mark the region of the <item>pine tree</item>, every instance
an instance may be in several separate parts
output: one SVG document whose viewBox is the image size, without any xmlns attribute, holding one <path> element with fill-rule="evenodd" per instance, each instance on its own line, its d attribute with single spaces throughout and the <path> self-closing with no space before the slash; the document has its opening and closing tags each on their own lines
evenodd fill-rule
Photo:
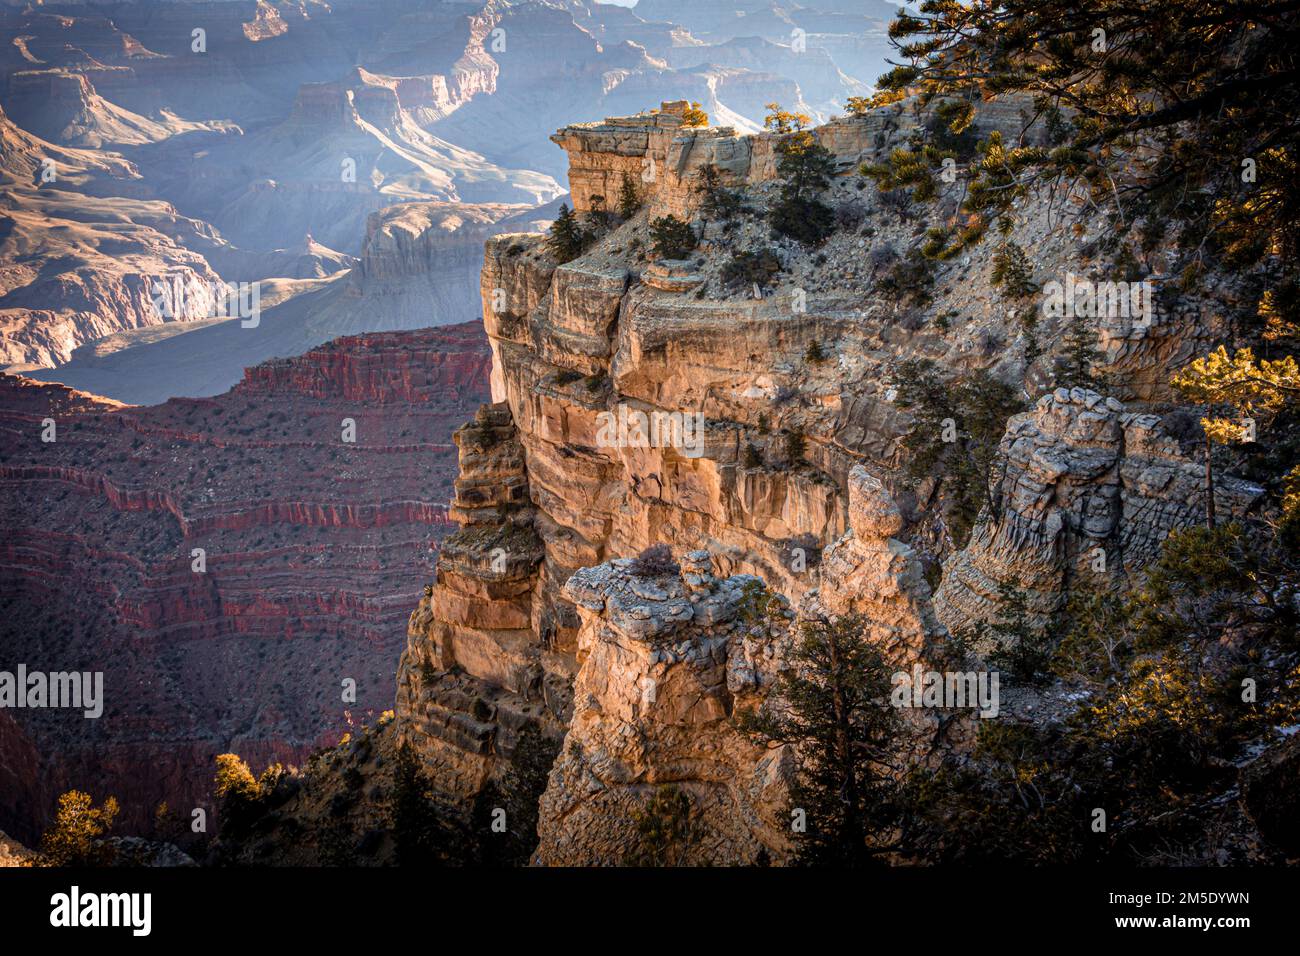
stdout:
<svg viewBox="0 0 1300 956">
<path fill-rule="evenodd" d="M 696 236 L 688 223 L 671 215 L 655 219 L 651 224 L 651 236 L 653 249 L 659 257 L 669 259 L 681 259 L 686 257 L 696 245 Z"/>
<path fill-rule="evenodd" d="M 835 170 L 834 155 L 816 139 L 813 133 L 797 125 L 774 146 L 778 157 L 777 170 L 781 183 L 781 199 L 772 207 L 768 219 L 778 232 L 807 244 L 820 244 L 834 232 L 834 211 L 817 197 L 829 184 Z"/>
<path fill-rule="evenodd" d="M 853 614 L 832 621 L 817 620 L 800 623 L 787 668 L 777 677 L 767 708 L 741 720 L 742 729 L 768 742 L 793 745 L 797 771 L 792 794 L 793 808 L 806 813 L 807 832 L 798 838 L 797 858 L 807 865 L 860 866 L 873 862 L 898 817 L 895 784 L 883 768 L 889 765 L 898 719 L 889 702 L 892 669 L 865 636 L 866 620 Z"/>
<path fill-rule="evenodd" d="M 154 838 L 169 842 L 178 843 L 186 836 L 187 830 L 181 816 L 164 801 L 156 805 L 154 817 Z"/>
<path fill-rule="evenodd" d="M 803 130 L 812 120 L 808 114 L 790 112 L 785 110 L 776 102 L 772 102 L 765 105 L 768 113 L 764 121 L 765 128 L 773 133 L 784 134 Z"/>
<path fill-rule="evenodd" d="M 590 211 L 588 215 L 588 222 L 595 227 L 597 233 L 602 233 L 608 229 L 610 222 L 610 216 L 605 207 L 606 199 L 604 195 L 594 194 L 589 197 Z"/>
<path fill-rule="evenodd" d="M 795 429 L 786 433 L 784 437 L 784 454 L 787 462 L 791 465 L 795 465 L 801 462 L 806 454 L 806 439 L 802 432 Z"/>
<path fill-rule="evenodd" d="M 740 206 L 740 198 L 735 191 L 723 187 L 716 167 L 710 163 L 701 168 L 695 190 L 700 197 L 700 210 L 706 218 L 713 220 L 728 221 L 734 217 Z"/>
<path fill-rule="evenodd" d="M 951 523 L 954 543 L 961 548 L 982 507 L 992 505 L 989 476 L 1008 417 L 1024 408 L 1018 389 L 997 380 L 985 370 L 978 370 L 953 383 L 945 380 L 930 360 L 911 360 L 901 363 L 894 377 L 898 390 L 896 405 L 913 413 L 913 426 L 903 440 L 908 475 L 917 481 L 934 476 L 943 480 L 945 516 Z"/>
<path fill-rule="evenodd" d="M 1232 444 L 1243 440 L 1245 420 L 1271 416 L 1300 399 L 1300 366 L 1293 355 L 1279 360 L 1256 360 L 1252 348 L 1239 349 L 1231 358 L 1223 345 L 1194 362 L 1172 377 L 1171 384 L 1190 400 L 1207 406 L 1207 415 L 1201 419 L 1204 435 L 1206 518 L 1208 528 L 1215 528 L 1214 487 L 1212 453 L 1215 444 Z"/>
<path fill-rule="evenodd" d="M 548 246 L 557 263 L 566 263 L 578 257 L 582 252 L 586 243 L 587 237 L 576 217 L 566 204 L 561 204 L 557 218 L 550 228 Z"/>
<path fill-rule="evenodd" d="M 680 865 L 691 840 L 690 812 L 691 808 L 689 797 L 674 785 L 659 786 L 644 809 L 634 812 L 639 841 L 635 849 L 628 854 L 624 861 L 625 865 L 643 867 L 662 867 Z"/>
<path fill-rule="evenodd" d="M 849 114 L 856 117 L 866 116 L 875 106 L 872 98 L 860 96 L 850 96 L 846 102 L 846 108 Z"/>
<path fill-rule="evenodd" d="M 1051 678 L 1051 655 L 1047 634 L 1033 619 L 1024 589 L 1009 581 L 1001 581 L 998 586 L 996 600 L 997 616 L 986 624 L 977 625 L 970 639 L 972 643 L 987 639 L 993 644 L 988 656 L 989 662 L 1007 674 L 1008 679 L 1029 684 L 1041 684 Z"/>
<path fill-rule="evenodd" d="M 426 866 L 455 862 L 466 863 L 472 858 L 471 841 L 447 818 L 449 814 L 436 803 L 431 783 L 409 743 L 403 743 L 398 749 L 388 803 L 388 821 L 392 831 L 398 863 L 404 866 Z"/>
<path fill-rule="evenodd" d="M 1014 298 L 1024 298 L 1035 292 L 1038 287 L 1032 280 L 1032 272 L 1027 258 L 1022 248 L 1014 242 L 1009 241 L 994 254 L 990 276 L 990 284 L 996 287 L 1002 287 L 1006 294 Z"/>
<path fill-rule="evenodd" d="M 990 131 L 967 193 L 964 212 L 990 222 L 1032 192 L 1082 182 L 1091 184 L 1090 202 L 1078 204 L 1077 214 L 1091 216 L 1102 203 L 1118 206 L 1115 182 L 1123 182 L 1123 218 L 1133 218 L 1135 208 L 1162 213 L 1176 210 L 1186 222 L 1183 237 L 1213 237 L 1240 266 L 1274 256 L 1293 262 L 1300 257 L 1300 220 L 1290 211 L 1300 207 L 1300 181 L 1293 172 L 1300 149 L 1300 124 L 1293 123 L 1300 97 L 1293 61 L 1276 51 L 1292 48 L 1297 23 L 1289 0 L 1260 0 L 1247 6 L 1179 0 L 1119 7 L 1100 0 L 1006 0 L 996 3 L 928 3 L 920 13 L 904 8 L 888 30 L 899 64 L 878 80 L 877 102 L 918 94 L 926 101 L 952 96 L 971 102 L 1016 93 L 1032 98 L 1039 117 L 1066 106 L 1078 119 L 1067 126 L 1054 122 L 1050 133 L 1061 145 L 1045 150 Z M 1220 156 L 1263 157 L 1253 188 L 1242 190 L 1241 163 L 1223 163 Z M 970 121 L 964 112 L 954 114 L 953 132 Z M 1187 196 L 1211 196 L 1211 201 L 1189 204 Z"/>
<path fill-rule="evenodd" d="M 704 127 L 708 125 L 708 114 L 704 111 L 699 102 L 693 101 L 684 113 L 683 122 L 683 126 L 690 128 Z"/>
<path fill-rule="evenodd" d="M 502 781 L 508 827 L 502 860 L 510 865 L 527 866 L 538 842 L 539 801 L 546 788 L 551 768 L 560 750 L 560 742 L 546 737 L 535 724 L 530 723 L 521 731 Z"/>
<path fill-rule="evenodd" d="M 1097 343 L 1097 333 L 1086 317 L 1075 316 L 1070 319 L 1069 329 L 1064 340 L 1063 351 L 1056 364 L 1055 386 L 1070 388 L 1076 387 L 1094 389 L 1096 385 L 1093 376 L 1093 370 L 1099 359 L 1100 353 Z"/>
<path fill-rule="evenodd" d="M 804 357 L 808 364 L 819 365 L 825 362 L 828 357 L 819 341 L 815 340 L 808 345 Z"/>
<path fill-rule="evenodd" d="M 640 208 L 641 202 L 636 185 L 632 177 L 627 171 L 622 174 L 618 203 L 619 214 L 625 220 L 632 218 Z"/>
</svg>

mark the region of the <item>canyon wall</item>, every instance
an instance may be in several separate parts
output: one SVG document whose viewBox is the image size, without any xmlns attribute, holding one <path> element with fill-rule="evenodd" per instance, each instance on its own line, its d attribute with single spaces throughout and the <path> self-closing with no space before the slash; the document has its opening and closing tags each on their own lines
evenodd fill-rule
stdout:
<svg viewBox="0 0 1300 956">
<path fill-rule="evenodd" d="M 0 803 L 0 829 L 24 837 L 50 818 L 53 796 L 73 786 L 120 799 L 128 829 L 148 829 L 156 802 L 209 807 L 214 754 L 234 750 L 259 769 L 272 760 L 297 761 L 346 732 L 351 717 L 387 710 L 403 622 L 431 575 L 438 542 L 452 528 L 445 512 L 456 468 L 451 430 L 487 398 L 489 352 L 478 324 L 342 338 L 298 356 L 250 368 L 241 383 L 223 395 L 141 408 L 124 406 L 60 386 L 9 376 L 0 379 L 0 483 L 4 488 L 0 538 L 3 669 L 104 671 L 105 711 L 97 720 L 52 710 L 5 711 L 16 723 L 0 727 L 0 748 L 5 766 L 40 754 L 30 794 Z M 356 681 L 355 703 L 344 698 L 344 679 Z M 54 441 L 41 441 L 50 421 Z"/>
</svg>

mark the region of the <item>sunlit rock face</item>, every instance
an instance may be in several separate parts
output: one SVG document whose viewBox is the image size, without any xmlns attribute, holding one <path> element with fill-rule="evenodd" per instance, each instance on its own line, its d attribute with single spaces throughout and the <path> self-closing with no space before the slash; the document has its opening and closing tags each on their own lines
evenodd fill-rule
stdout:
<svg viewBox="0 0 1300 956">
<path fill-rule="evenodd" d="M 618 560 L 576 572 L 564 587 L 564 596 L 575 603 L 581 621 L 576 652 L 580 665 L 574 686 L 574 713 L 541 804 L 541 840 L 536 859 L 544 865 L 616 865 L 627 861 L 638 848 L 637 816 L 659 786 L 671 785 L 689 801 L 693 832 L 689 854 L 678 863 L 694 865 L 746 865 L 765 859 L 779 863 L 787 854 L 788 753 L 756 743 L 736 729 L 737 699 L 758 689 L 744 680 L 747 627 L 738 614 L 750 576 L 714 577 L 707 551 L 687 554 L 680 574 L 638 575 L 630 560 Z"/>
<path fill-rule="evenodd" d="M 401 742 L 411 745 L 433 771 L 439 787 L 458 796 L 476 794 L 510 756 L 521 732 L 530 725 L 555 738 L 568 718 L 573 670 L 572 643 L 564 641 L 548 615 L 542 589 L 545 553 L 529 497 L 523 449 L 507 406 L 483 404 L 473 420 L 454 434 L 461 462 L 450 513 L 463 527 L 444 542 L 437 564 L 436 578 L 409 620 L 407 645 L 399 664 L 397 706 Z"/>
<path fill-rule="evenodd" d="M 501 776 L 522 729 L 532 723 L 561 745 L 542 803 L 540 864 L 619 863 L 634 849 L 636 813 L 667 783 L 681 791 L 706 837 L 691 862 L 731 863 L 788 858 L 778 808 L 788 787 L 788 755 L 758 749 L 736 729 L 736 713 L 763 705 L 789 646 L 740 621 L 734 605 L 746 584 L 760 581 L 789 600 L 789 624 L 856 613 L 887 662 L 905 672 L 985 665 L 963 655 L 951 637 L 987 617 L 998 582 L 1009 577 L 1030 591 L 1034 613 L 1050 613 L 1092 565 L 1094 545 L 1106 549 L 1105 576 L 1128 577 L 1152 560 L 1167 532 L 1197 520 L 1199 469 L 1154 416 L 1091 392 L 1049 391 L 1007 424 L 993 472 L 991 501 L 964 547 L 954 545 L 939 516 L 945 488 L 934 477 L 912 482 L 901 467 L 911 415 L 898 404 L 901 364 L 930 358 L 947 378 L 980 369 L 1033 390 L 1067 326 L 1045 317 L 1037 357 L 1029 354 L 1013 310 L 987 282 L 988 249 L 937 267 L 932 297 L 918 304 L 882 283 L 895 253 L 925 231 L 840 175 L 827 191 L 827 202 L 862 213 L 814 252 L 774 238 L 765 222 L 709 223 L 699 210 L 698 171 L 710 164 L 749 202 L 762 206 L 778 194 L 772 135 L 684 127 L 685 104 L 668 102 L 654 112 L 561 128 L 553 138 L 569 156 L 571 196 L 581 215 L 613 209 L 626 177 L 643 207 L 573 260 L 558 264 L 541 235 L 503 234 L 487 240 L 479 289 L 492 355 L 492 400 L 457 437 L 462 467 L 452 514 L 464 529 L 443 550 L 436 584 L 413 616 L 399 684 L 398 727 L 450 789 L 465 796 Z M 814 131 L 844 171 L 888 155 L 929 113 L 913 102 L 822 125 Z M 975 741 L 972 712 L 915 708 L 902 715 L 901 750 L 918 763 Z M 1165 358 L 1206 333 L 1210 319 L 1164 338 L 1128 323 L 1122 361 L 1131 391 L 1157 381 Z M 729 285 L 719 272 L 741 243 L 779 249 L 781 270 L 766 290 Z M 681 259 L 665 259 L 650 251 L 650 220 L 670 214 L 690 222 L 699 244 Z M 1020 241 L 1040 243 L 1043 273 L 1065 273 L 1077 241 L 1048 239 L 1045 218 L 1029 211 Z M 626 559 L 663 543 L 681 560 L 681 574 L 638 574 Z M 993 103 L 975 119 L 981 129 L 1011 129 L 1021 104 Z M 1218 506 L 1225 515 L 1246 509 L 1257 491 L 1225 481 Z M 621 431 L 632 421 L 676 425 L 672 441 Z"/>
<path fill-rule="evenodd" d="M 569 184 L 574 207 L 582 212 L 592 210 L 592 196 L 604 197 L 604 208 L 613 208 L 625 175 L 630 176 L 648 204 L 652 215 L 687 215 L 698 204 L 692 188 L 702 167 L 715 166 L 724 182 L 740 184 L 770 181 L 776 176 L 775 134 L 744 135 L 729 127 L 692 128 L 684 125 L 685 101 L 666 102 L 658 112 L 564 127 L 551 137 L 569 156 Z M 847 165 L 871 149 L 871 141 L 881 119 L 843 118 L 817 128 L 817 137 Z"/>
</svg>

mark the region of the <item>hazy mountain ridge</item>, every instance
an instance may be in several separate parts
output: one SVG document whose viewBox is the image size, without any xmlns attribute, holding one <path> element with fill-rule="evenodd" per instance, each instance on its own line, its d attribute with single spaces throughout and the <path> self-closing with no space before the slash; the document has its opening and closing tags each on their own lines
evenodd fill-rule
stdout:
<svg viewBox="0 0 1300 956">
<path fill-rule="evenodd" d="M 12 41 L 0 48 L 0 101 L 12 122 L 1 130 L 18 179 L 34 183 L 45 157 L 57 161 L 59 202 L 46 189 L 15 190 L 11 238 L 29 233 L 44 218 L 66 216 L 80 193 L 99 197 L 66 233 L 51 231 L 37 249 L 30 238 L 11 241 L 2 309 L 7 313 L 3 361 L 16 369 L 67 363 L 76 347 L 102 336 L 198 315 L 160 315 L 150 305 L 152 285 L 165 277 L 208 283 L 300 276 L 295 251 L 307 235 L 338 254 L 360 256 L 369 217 L 397 203 L 545 204 L 563 193 L 553 176 L 563 169 L 543 146 L 546 135 L 577 112 L 597 117 L 676 97 L 699 100 L 717 121 L 755 130 L 768 101 L 807 109 L 800 84 L 811 84 L 819 112 L 871 80 L 859 60 L 844 74 L 813 39 L 806 54 L 790 53 L 791 37 L 775 34 L 754 44 L 717 33 L 706 43 L 686 27 L 622 8 L 586 3 L 361 1 L 273 4 L 262 2 L 158 3 L 11 5 L 0 12 L 0 26 Z M 406 327 L 465 319 L 474 301 L 458 291 L 430 299 Z M 456 290 L 475 286 L 475 266 L 461 259 L 443 270 Z M 108 263 L 106 231 L 119 231 L 125 226 L 135 250 Z M 319 278 L 347 264 L 328 255 L 307 270 Z M 41 271 L 56 260 L 77 282 L 44 280 Z M 76 175 L 86 165 L 100 167 L 100 176 Z"/>
</svg>

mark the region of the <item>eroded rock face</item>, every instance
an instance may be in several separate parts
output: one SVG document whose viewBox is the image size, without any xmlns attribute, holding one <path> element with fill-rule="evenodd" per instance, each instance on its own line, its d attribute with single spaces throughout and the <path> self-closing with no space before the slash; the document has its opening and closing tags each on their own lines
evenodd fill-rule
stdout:
<svg viewBox="0 0 1300 956">
<path fill-rule="evenodd" d="M 881 649 L 895 666 L 905 668 L 928 660 L 937 643 L 947 640 L 947 633 L 935 616 L 929 584 L 925 581 L 921 564 L 911 547 L 896 539 L 905 524 L 899 508 L 881 482 L 860 465 L 851 470 L 848 481 L 848 531 L 823 552 L 820 584 L 815 595 L 814 607 L 832 618 L 855 613 L 865 617 L 869 641 Z"/>
<path fill-rule="evenodd" d="M 7 229 L 0 243 L 0 286 L 6 291 L 0 310 L 0 366 L 19 370 L 66 361 L 78 345 L 102 336 L 193 316 L 158 308 L 154 283 L 163 279 L 207 288 L 219 279 L 203 257 L 189 247 L 212 242 L 211 227 L 179 214 L 170 203 L 142 198 L 139 170 L 116 154 L 64 147 L 38 138 L 19 127 L 0 109 L 0 180 L 5 192 Z M 105 198 L 105 192 L 133 198 Z"/>
<path fill-rule="evenodd" d="M 574 570 L 663 541 L 683 550 L 707 544 L 727 571 L 749 571 L 798 591 L 809 585 L 788 567 L 788 541 L 809 534 L 820 547 L 844 530 L 844 500 L 831 474 L 850 463 L 819 445 L 809 448 L 809 465 L 786 469 L 779 463 L 781 436 L 740 427 L 770 415 L 774 426 L 782 426 L 798 409 L 773 407 L 772 396 L 800 370 L 761 375 L 753 362 L 778 350 L 803 349 L 816 333 L 812 321 L 780 320 L 774 307 L 761 314 L 717 303 L 699 304 L 640 282 L 620 261 L 578 262 L 555 266 L 538 237 L 508 234 L 488 242 L 482 285 L 485 321 L 494 350 L 493 397 L 509 405 L 528 461 L 530 497 L 540 516 L 538 528 L 560 582 Z M 691 416 L 692 433 L 680 432 L 675 441 L 619 441 L 618 421 L 666 414 Z M 754 442 L 766 453 L 764 463 L 745 462 L 745 443 Z"/>
<path fill-rule="evenodd" d="M 688 553 L 680 574 L 640 575 L 631 560 L 621 559 L 576 572 L 564 587 L 564 595 L 576 605 L 581 621 L 577 652 L 580 667 L 574 685 L 574 714 L 541 804 L 537 862 L 548 865 L 618 865 L 640 846 L 636 819 L 659 786 L 672 785 L 689 800 L 692 838 L 683 864 L 742 865 L 764 858 L 780 862 L 789 852 L 783 830 L 788 792 L 784 749 L 766 749 L 738 732 L 733 721 L 738 696 L 754 692 L 752 661 L 741 648 L 748 629 L 738 616 L 749 575 L 714 578 L 706 551 Z"/>
<path fill-rule="evenodd" d="M 1033 411 L 1010 419 L 994 466 L 990 499 L 965 549 L 950 559 L 936 597 L 938 618 L 955 631 L 992 615 L 999 583 L 1007 580 L 1026 592 L 1031 611 L 1044 616 L 1059 608 L 1075 579 L 1116 586 L 1156 557 L 1168 533 L 1204 521 L 1203 466 L 1183 454 L 1155 415 L 1128 412 L 1122 402 L 1084 389 L 1058 389 L 1042 397 Z M 1223 516 L 1243 514 L 1263 491 L 1246 483 L 1227 479 L 1216 482 L 1216 509 Z"/>
<path fill-rule="evenodd" d="M 454 433 L 461 465 L 450 513 L 463 527 L 442 544 L 435 580 L 409 621 L 407 647 L 399 663 L 397 707 L 399 739 L 415 749 L 445 791 L 459 795 L 475 794 L 511 755 L 520 731 L 530 724 L 557 738 L 568 716 L 573 665 L 571 650 L 547 609 L 540 585 L 545 576 L 543 544 L 533 527 L 524 454 L 507 406 L 483 405 L 472 422 Z"/>
</svg>

